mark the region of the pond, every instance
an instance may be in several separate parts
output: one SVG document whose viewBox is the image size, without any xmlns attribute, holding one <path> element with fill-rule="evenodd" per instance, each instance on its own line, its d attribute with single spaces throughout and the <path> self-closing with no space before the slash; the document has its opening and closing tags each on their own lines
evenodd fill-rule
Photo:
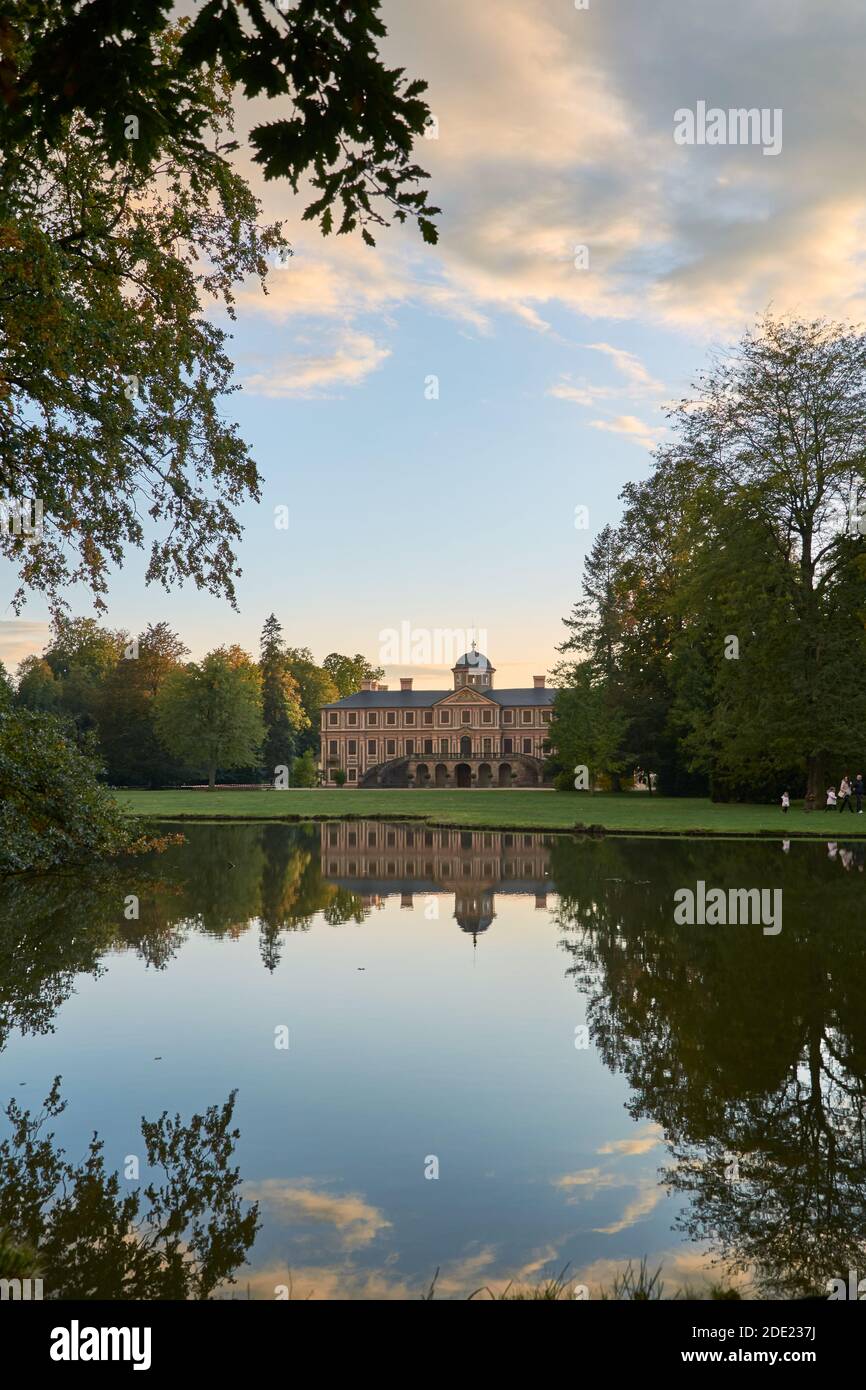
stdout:
<svg viewBox="0 0 866 1390">
<path fill-rule="evenodd" d="M 864 846 L 841 842 L 597 839 L 434 829 L 417 824 L 355 821 L 304 825 L 237 823 L 185 824 L 183 846 L 96 872 L 16 880 L 0 893 L 0 1101 L 37 1114 L 57 1075 L 64 1108 L 41 1129 L 78 1166 L 98 1133 L 105 1175 L 117 1172 L 116 1202 L 175 1168 L 161 1207 L 217 1209 L 220 1247 L 200 1291 L 249 1298 L 418 1298 L 434 1280 L 437 1298 L 459 1297 L 566 1272 L 597 1295 L 629 1261 L 662 1267 L 666 1293 L 735 1282 L 750 1296 L 807 1294 L 866 1265 L 863 1212 L 866 1193 L 866 983 Z M 126 1285 L 104 1250 L 95 1264 L 69 1259 L 69 1244 L 92 1237 L 93 1203 L 79 1199 L 54 1227 L 45 1296 L 153 1294 L 163 1274 L 143 1265 Z M 24 1204 L 34 1247 L 46 1241 L 48 1158 L 22 1151 L 22 1130 L 0 1164 L 0 1225 L 19 1227 Z M 675 921 L 675 895 L 697 887 L 778 892 L 778 923 Z M 161 1136 L 140 1127 L 169 1112 Z M 236 1091 L 231 1119 L 220 1109 Z"/>
</svg>

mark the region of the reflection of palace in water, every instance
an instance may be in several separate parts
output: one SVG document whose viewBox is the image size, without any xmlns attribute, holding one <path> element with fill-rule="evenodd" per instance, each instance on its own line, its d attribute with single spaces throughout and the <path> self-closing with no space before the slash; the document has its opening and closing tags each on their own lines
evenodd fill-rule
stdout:
<svg viewBox="0 0 866 1390">
<path fill-rule="evenodd" d="M 385 897 L 400 892 L 402 907 L 413 908 L 415 895 L 454 893 L 454 915 L 461 929 L 476 935 L 487 930 L 495 916 L 495 894 L 534 895 L 536 909 L 546 909 L 548 892 L 553 890 L 549 878 L 549 837 L 533 833 L 432 828 L 419 824 L 358 821 L 324 823 L 320 829 L 322 875 L 360 897 L 368 905 L 374 905 Z"/>
</svg>

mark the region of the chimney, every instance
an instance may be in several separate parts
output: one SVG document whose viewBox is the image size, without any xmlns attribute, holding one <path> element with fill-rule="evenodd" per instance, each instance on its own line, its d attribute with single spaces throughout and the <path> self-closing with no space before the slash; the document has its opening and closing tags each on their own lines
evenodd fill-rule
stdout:
<svg viewBox="0 0 866 1390">
<path fill-rule="evenodd" d="M 369 691 L 377 688 L 376 683 L 370 679 L 363 679 L 361 683 L 361 691 Z"/>
<path fill-rule="evenodd" d="M 413 684 L 413 678 L 409 677 L 400 677 L 400 687 L 401 691 L 411 691 Z"/>
<path fill-rule="evenodd" d="M 539 689 L 545 689 L 545 675 L 535 675 L 533 678 L 534 688 Z"/>
</svg>

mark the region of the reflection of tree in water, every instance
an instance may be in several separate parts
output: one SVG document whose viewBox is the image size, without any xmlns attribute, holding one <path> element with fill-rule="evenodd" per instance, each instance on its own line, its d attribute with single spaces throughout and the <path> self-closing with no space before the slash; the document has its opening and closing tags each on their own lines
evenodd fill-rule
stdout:
<svg viewBox="0 0 866 1390">
<path fill-rule="evenodd" d="M 866 1262 L 866 1140 L 866 954 L 861 947 L 862 911 L 856 883 L 809 845 L 785 856 L 765 844 L 680 842 L 647 844 L 609 840 L 601 844 L 561 844 L 553 850 L 552 873 L 560 893 L 559 924 L 572 935 L 563 943 L 575 960 L 570 972 L 587 995 L 591 1034 L 608 1066 L 625 1074 L 634 1093 L 629 1112 L 660 1124 L 674 1160 L 665 1180 L 692 1200 L 678 1223 L 691 1238 L 705 1240 L 730 1269 L 750 1270 L 759 1290 L 789 1296 L 817 1291 Z M 715 887 L 782 886 L 784 928 L 778 937 L 764 937 L 759 926 L 676 926 L 673 921 L 673 891 L 701 879 Z"/>
<path fill-rule="evenodd" d="M 76 974 L 98 974 L 110 950 L 133 950 L 152 968 L 164 969 L 191 933 L 240 936 L 257 924 L 263 962 L 271 971 L 278 964 L 283 933 L 308 929 L 318 911 L 330 925 L 363 920 L 368 911 L 357 896 L 325 880 L 321 874 L 317 828 L 305 826 L 209 824 L 186 827 L 187 843 L 152 857 L 91 867 L 85 873 L 62 872 L 14 877 L 0 885 L 0 1050 L 14 1027 L 24 1032 L 50 1032 L 55 1014 L 73 991 Z M 137 899 L 138 919 L 125 917 L 125 905 L 132 895 Z"/>
<path fill-rule="evenodd" d="M 239 1131 L 231 1128 L 236 1092 L 221 1106 L 212 1106 L 185 1125 L 165 1113 L 156 1121 L 142 1120 L 141 1130 L 147 1164 L 159 1174 L 147 1186 L 122 1192 L 120 1175 L 105 1171 L 101 1141 L 94 1135 L 84 1162 L 72 1165 L 43 1125 L 64 1111 L 57 1077 L 41 1114 L 35 1117 L 11 1101 L 6 1110 L 12 1137 L 0 1143 L 0 1231 L 4 1232 L 7 1258 L 32 1250 L 35 1266 L 28 1274 L 42 1279 L 46 1299 L 206 1299 L 234 1279 L 233 1272 L 245 1261 L 259 1225 L 257 1205 L 241 1201 L 239 1169 L 230 1165 Z"/>
</svg>

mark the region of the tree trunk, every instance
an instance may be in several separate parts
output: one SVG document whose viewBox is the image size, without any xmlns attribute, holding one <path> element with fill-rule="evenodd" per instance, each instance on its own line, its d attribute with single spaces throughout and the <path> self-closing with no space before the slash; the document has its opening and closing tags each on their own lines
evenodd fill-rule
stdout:
<svg viewBox="0 0 866 1390">
<path fill-rule="evenodd" d="M 807 784 L 803 810 L 812 811 L 823 805 L 827 786 L 827 775 L 826 771 L 828 756 L 825 752 L 808 756 L 807 763 Z"/>
<path fill-rule="evenodd" d="M 209 790 L 215 790 L 215 776 L 216 770 L 215 765 L 211 764 L 208 769 L 208 776 Z"/>
</svg>

